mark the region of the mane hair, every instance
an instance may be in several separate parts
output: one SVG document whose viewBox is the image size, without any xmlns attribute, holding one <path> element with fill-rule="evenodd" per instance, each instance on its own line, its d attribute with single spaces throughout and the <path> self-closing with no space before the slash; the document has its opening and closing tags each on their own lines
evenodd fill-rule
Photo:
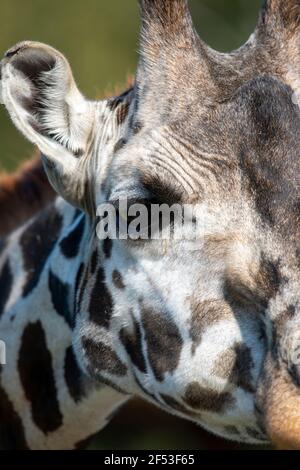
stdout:
<svg viewBox="0 0 300 470">
<path fill-rule="evenodd" d="M 42 164 L 38 154 L 36 154 L 33 158 L 23 164 L 13 173 L 4 172 L 0 173 L 0 237 L 4 237 L 8 235 L 52 202 L 54 201 L 56 195 L 49 183 Z"/>
</svg>

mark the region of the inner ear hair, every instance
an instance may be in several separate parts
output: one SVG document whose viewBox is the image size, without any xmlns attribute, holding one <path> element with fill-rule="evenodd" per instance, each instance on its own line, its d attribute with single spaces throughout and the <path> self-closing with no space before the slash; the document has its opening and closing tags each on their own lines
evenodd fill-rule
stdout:
<svg viewBox="0 0 300 470">
<path fill-rule="evenodd" d="M 89 103 L 81 94 L 76 85 L 68 62 L 63 55 L 49 46 L 38 43 L 23 43 L 12 51 L 8 51 L 5 60 L 9 62 L 10 69 L 13 70 L 14 78 L 12 82 L 10 93 L 17 107 L 16 111 L 36 134 L 57 142 L 68 150 L 76 157 L 81 156 L 84 152 L 85 146 L 92 127 L 91 108 Z M 19 126 L 23 132 L 27 130 Z M 33 143 L 39 144 L 32 138 Z"/>
</svg>

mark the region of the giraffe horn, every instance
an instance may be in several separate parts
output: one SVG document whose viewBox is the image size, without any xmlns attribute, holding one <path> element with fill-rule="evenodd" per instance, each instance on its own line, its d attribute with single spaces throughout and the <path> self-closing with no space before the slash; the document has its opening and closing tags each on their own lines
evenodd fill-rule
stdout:
<svg viewBox="0 0 300 470">
<path fill-rule="evenodd" d="M 264 7 L 263 12 L 263 22 L 269 29 L 272 28 L 277 31 L 283 31 L 287 32 L 291 34 L 296 33 L 300 25 L 300 4 L 299 0 L 267 0 Z"/>
<path fill-rule="evenodd" d="M 172 48 L 172 52 L 176 51 L 176 47 L 182 49 L 187 49 L 193 47 L 199 40 L 198 36 L 194 28 L 193 23 L 189 9 L 187 0 L 139 0 L 141 11 L 142 24 L 141 39 L 141 45 L 142 55 L 145 61 L 151 63 L 168 47 Z"/>
</svg>

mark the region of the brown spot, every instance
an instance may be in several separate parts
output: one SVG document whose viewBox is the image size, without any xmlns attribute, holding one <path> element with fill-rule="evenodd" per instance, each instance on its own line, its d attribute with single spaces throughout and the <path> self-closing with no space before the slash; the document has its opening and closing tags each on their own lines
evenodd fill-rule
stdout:
<svg viewBox="0 0 300 470">
<path fill-rule="evenodd" d="M 29 324 L 25 329 L 22 338 L 18 361 L 18 370 L 26 398 L 31 405 L 32 417 L 34 422 L 40 430 L 47 434 L 55 431 L 63 424 L 63 417 L 60 411 L 55 381 L 51 355 L 47 347 L 46 339 L 42 324 L 39 322 Z"/>
<path fill-rule="evenodd" d="M 133 363 L 141 372 L 146 373 L 146 365 L 144 356 L 143 352 L 142 341 L 142 335 L 140 326 L 138 322 L 133 318 L 133 331 L 131 332 L 129 328 L 123 328 L 120 332 L 120 339 L 126 351 Z"/>
<path fill-rule="evenodd" d="M 121 361 L 115 351 L 114 351 L 108 346 L 100 342 L 96 342 L 88 338 L 84 337 L 82 341 L 82 345 L 89 363 L 88 369 L 91 376 L 96 378 L 101 377 L 101 373 L 107 372 L 113 375 L 120 376 L 124 376 L 127 372 L 127 368 L 125 364 Z"/>
<path fill-rule="evenodd" d="M 112 275 L 112 279 L 114 284 L 116 288 L 121 289 L 121 290 L 125 288 L 125 287 L 122 276 L 120 272 L 116 270 L 114 270 Z"/>
<path fill-rule="evenodd" d="M 48 259 L 57 242 L 62 225 L 62 219 L 60 215 L 53 206 L 41 213 L 30 225 L 21 236 L 20 243 L 22 250 L 24 262 L 24 268 L 26 272 L 26 281 L 23 290 L 23 295 L 24 297 L 28 296 L 37 285 L 39 281 L 41 274 Z"/>
<path fill-rule="evenodd" d="M 147 346 L 149 361 L 155 375 L 159 381 L 163 381 L 164 375 L 168 372 L 170 373 L 176 370 L 179 362 L 183 341 L 178 328 L 176 325 L 166 314 L 153 311 L 152 309 L 142 306 L 142 319 L 145 332 L 145 338 Z"/>
<path fill-rule="evenodd" d="M 227 379 L 232 383 L 250 393 L 254 393 L 255 391 L 253 384 L 252 371 L 254 364 L 252 357 L 250 348 L 243 344 L 239 343 L 226 351 L 221 355 L 213 370 L 213 374 L 225 379 Z"/>
<path fill-rule="evenodd" d="M 97 272 L 95 283 L 91 293 L 89 308 L 90 319 L 98 325 L 108 329 L 110 325 L 110 321 L 113 310 L 113 302 L 111 294 L 106 285 L 105 278 L 105 274 L 103 268 L 99 268 Z"/>
<path fill-rule="evenodd" d="M 224 295 L 229 304 L 234 305 L 239 305 L 243 306 L 248 305 L 263 309 L 267 308 L 270 300 L 276 296 L 280 288 L 286 281 L 281 275 L 279 267 L 280 263 L 279 261 L 275 262 L 268 260 L 264 254 L 262 254 L 259 267 L 255 268 L 255 272 L 243 278 L 239 272 L 237 276 L 235 272 L 230 273 L 225 282 L 224 289 Z"/>
<path fill-rule="evenodd" d="M 192 299 L 191 308 L 192 314 L 191 321 L 190 336 L 193 342 L 192 351 L 194 353 L 201 342 L 204 331 L 205 332 L 206 328 L 210 327 L 220 321 L 233 315 L 231 310 L 225 302 L 221 301 L 205 301 L 199 302 Z"/>
<path fill-rule="evenodd" d="M 225 408 L 233 403 L 233 398 L 229 393 L 225 392 L 219 392 L 202 387 L 198 382 L 193 382 L 187 386 L 185 394 L 183 399 L 187 405 L 194 409 L 218 413 L 223 412 Z"/>
<path fill-rule="evenodd" d="M 235 364 L 234 365 L 230 379 L 230 381 L 250 393 L 254 393 L 255 389 L 253 384 L 252 369 L 254 366 L 254 362 L 252 357 L 250 348 L 243 344 L 237 344 L 234 348 L 236 356 Z"/>
<path fill-rule="evenodd" d="M 260 263 L 258 283 L 260 290 L 264 290 L 267 301 L 266 306 L 268 303 L 268 301 L 276 296 L 284 280 L 281 275 L 279 267 L 280 261 L 274 262 L 269 260 L 263 255 Z"/>
<path fill-rule="evenodd" d="M 217 361 L 214 366 L 212 373 L 212 374 L 224 379 L 228 379 L 231 375 L 234 368 L 235 363 L 236 359 L 236 354 L 234 349 L 230 348 L 225 351 L 226 352 L 221 353 Z"/>
</svg>

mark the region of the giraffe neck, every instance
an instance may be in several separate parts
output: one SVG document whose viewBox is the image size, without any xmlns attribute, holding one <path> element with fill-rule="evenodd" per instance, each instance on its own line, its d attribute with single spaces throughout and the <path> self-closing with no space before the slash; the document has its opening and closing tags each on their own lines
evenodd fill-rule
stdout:
<svg viewBox="0 0 300 470">
<path fill-rule="evenodd" d="M 74 309 L 76 289 L 82 268 L 88 255 L 89 234 L 90 228 L 88 218 L 58 198 L 55 203 L 46 209 L 24 227 L 15 232 L 5 241 L 1 255 L 0 294 L 0 339 L 5 342 L 7 362 L 2 368 L 0 374 L 0 435 L 6 448 L 62 449 L 80 447 L 86 440 L 104 427 L 116 409 L 127 400 L 128 396 L 120 393 L 105 385 L 96 384 L 81 372 L 72 345 L 72 330 L 74 323 Z"/>
</svg>

